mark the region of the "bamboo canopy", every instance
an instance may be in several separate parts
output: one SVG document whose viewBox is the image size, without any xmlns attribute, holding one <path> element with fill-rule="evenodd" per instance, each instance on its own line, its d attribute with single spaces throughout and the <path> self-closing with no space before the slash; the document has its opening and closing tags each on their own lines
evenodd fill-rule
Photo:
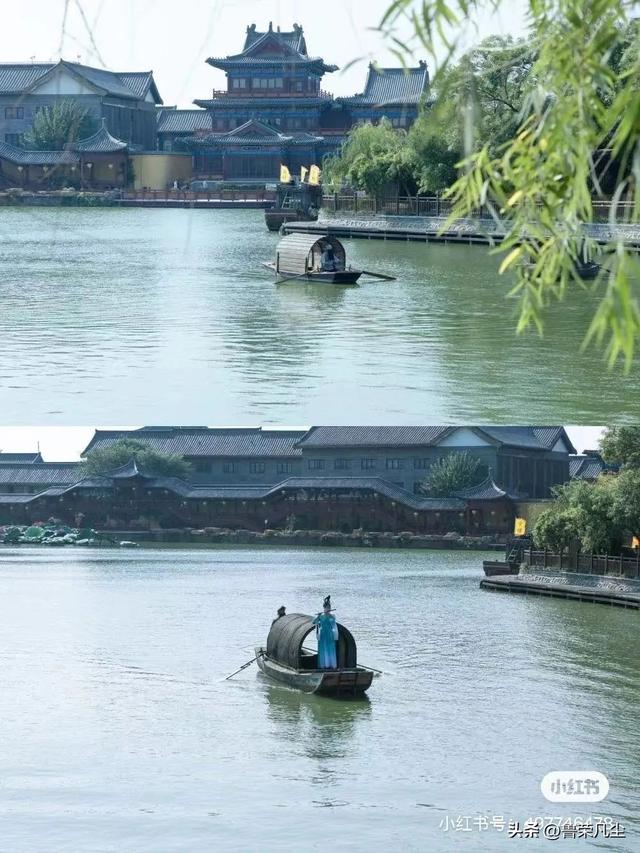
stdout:
<svg viewBox="0 0 640 853">
<path fill-rule="evenodd" d="M 276 252 L 276 271 L 282 274 L 303 275 L 319 267 L 321 256 L 325 248 L 330 245 L 333 249 L 334 254 L 342 269 L 346 269 L 346 252 L 341 242 L 333 236 L 318 236 L 313 234 L 295 233 L 287 236 L 279 243 Z"/>
<path fill-rule="evenodd" d="M 270 630 L 267 641 L 267 655 L 276 661 L 297 669 L 304 668 L 302 647 L 307 636 L 314 631 L 313 617 L 302 614 L 289 614 L 274 621 Z M 337 642 L 337 654 L 338 668 L 355 668 L 357 664 L 357 649 L 355 641 L 350 632 L 342 625 L 338 624 L 339 638 Z"/>
</svg>

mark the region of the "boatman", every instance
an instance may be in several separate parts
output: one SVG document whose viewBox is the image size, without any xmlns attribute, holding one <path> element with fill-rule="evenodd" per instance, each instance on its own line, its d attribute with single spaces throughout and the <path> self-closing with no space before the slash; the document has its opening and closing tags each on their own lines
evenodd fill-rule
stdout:
<svg viewBox="0 0 640 853">
<path fill-rule="evenodd" d="M 337 270 L 337 264 L 333 248 L 331 244 L 327 244 L 322 252 L 321 261 L 321 271 L 326 272 L 333 272 Z"/>
<path fill-rule="evenodd" d="M 272 626 L 281 618 L 285 616 L 286 614 L 286 610 L 285 606 L 280 606 L 277 611 L 277 617 L 272 622 Z"/>
<path fill-rule="evenodd" d="M 337 648 L 336 644 L 339 636 L 336 620 L 332 613 L 330 594 L 324 599 L 323 606 L 323 612 L 318 614 L 313 622 L 316 626 L 318 653 L 318 663 L 319 669 L 337 669 Z"/>
</svg>

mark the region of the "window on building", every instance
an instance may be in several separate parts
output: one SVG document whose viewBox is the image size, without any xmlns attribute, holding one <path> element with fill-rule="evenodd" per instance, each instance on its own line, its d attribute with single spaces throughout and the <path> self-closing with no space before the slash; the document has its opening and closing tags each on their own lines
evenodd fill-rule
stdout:
<svg viewBox="0 0 640 853">
<path fill-rule="evenodd" d="M 193 466 L 196 473 L 210 473 L 212 468 L 210 460 L 206 459 L 197 459 L 193 462 Z"/>
<path fill-rule="evenodd" d="M 275 78 L 275 88 L 278 89 L 282 89 L 284 86 L 284 82 L 283 78 Z"/>
<path fill-rule="evenodd" d="M 250 473 L 264 473 L 266 469 L 266 466 L 264 462 L 251 462 L 249 466 Z"/>
<path fill-rule="evenodd" d="M 226 125 L 226 121 L 222 118 L 218 118 L 217 120 L 216 118 L 216 129 L 220 130 L 224 130 Z"/>
<path fill-rule="evenodd" d="M 403 467 L 403 460 L 400 458 L 386 458 L 386 468 L 389 470 L 401 470 Z"/>
<path fill-rule="evenodd" d="M 232 83 L 232 88 L 237 89 L 245 89 L 247 86 L 247 78 L 233 78 Z"/>
<path fill-rule="evenodd" d="M 279 462 L 277 466 L 277 473 L 293 473 L 293 463 L 289 462 Z"/>
<path fill-rule="evenodd" d="M 6 133 L 4 137 L 6 143 L 15 146 L 20 147 L 23 142 L 23 134 L 17 133 Z"/>
<path fill-rule="evenodd" d="M 237 463 L 233 462 L 224 462 L 223 465 L 223 473 L 237 473 L 238 469 Z"/>
<path fill-rule="evenodd" d="M 325 459 L 308 459 L 308 470 L 320 470 L 324 469 L 325 465 Z"/>
<path fill-rule="evenodd" d="M 24 119 L 24 107 L 5 107 L 5 119 Z"/>
<path fill-rule="evenodd" d="M 351 460 L 346 458 L 339 458 L 334 461 L 334 468 L 337 470 L 349 470 L 351 467 Z"/>
<path fill-rule="evenodd" d="M 376 465 L 376 460 L 373 458 L 361 458 L 361 469 L 366 470 L 370 470 L 375 469 Z"/>
<path fill-rule="evenodd" d="M 296 81 L 295 86 L 295 91 L 302 92 L 304 89 L 304 83 L 301 81 Z"/>
<path fill-rule="evenodd" d="M 413 465 L 414 469 L 419 469 L 424 470 L 430 467 L 431 460 L 428 458 L 414 458 Z"/>
</svg>

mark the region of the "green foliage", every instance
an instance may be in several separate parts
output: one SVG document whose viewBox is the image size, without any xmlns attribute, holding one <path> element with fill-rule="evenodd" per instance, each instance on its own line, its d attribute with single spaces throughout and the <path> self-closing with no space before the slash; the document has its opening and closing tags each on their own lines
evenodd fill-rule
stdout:
<svg viewBox="0 0 640 853">
<path fill-rule="evenodd" d="M 462 490 L 479 484 L 488 475 L 487 467 L 479 459 L 466 451 L 458 453 L 451 453 L 436 461 L 430 468 L 426 479 L 422 485 L 422 492 L 431 497 L 449 497 Z"/>
<path fill-rule="evenodd" d="M 575 480 L 554 490 L 555 499 L 548 509 L 542 512 L 535 523 L 533 534 L 537 546 L 558 549 L 568 546 L 572 540 L 578 540 L 583 552 L 618 553 L 623 543 L 628 526 L 627 519 L 619 513 L 620 477 L 602 476 L 594 483 L 579 480 Z"/>
<path fill-rule="evenodd" d="M 62 150 L 69 144 L 88 137 L 95 133 L 97 128 L 95 120 L 87 109 L 81 106 L 78 102 L 71 100 L 61 100 L 56 102 L 51 106 L 42 107 L 35 114 L 32 127 L 25 135 L 24 140 L 27 148 L 38 150 Z"/>
<path fill-rule="evenodd" d="M 380 196 L 390 184 L 396 183 L 404 193 L 408 193 L 408 185 L 413 183 L 414 164 L 412 152 L 407 144 L 407 136 L 406 131 L 394 128 L 388 120 L 384 119 L 377 125 L 366 123 L 358 126 L 352 131 L 338 156 L 327 158 L 324 165 L 324 182 L 337 189 L 344 183 L 350 184 L 365 190 L 372 196 Z"/>
<path fill-rule="evenodd" d="M 500 272 L 515 268 L 518 282 L 512 293 L 520 300 L 519 332 L 533 326 L 542 334 L 544 316 L 551 305 L 584 286 L 575 269 L 578 256 L 594 257 L 598 250 L 593 240 L 584 238 L 583 225 L 593 221 L 593 197 L 602 197 L 603 160 L 597 152 L 609 148 L 618 167 L 610 219 L 613 226 L 622 221 L 638 222 L 640 209 L 638 178 L 640 171 L 640 58 L 638 27 L 633 21 L 636 4 L 627 0 L 528 0 L 529 38 L 533 61 L 527 81 L 514 81 L 525 98 L 521 112 L 509 125 L 505 140 L 496 145 L 477 132 L 461 165 L 462 173 L 448 193 L 454 204 L 450 221 L 458 220 L 485 204 L 505 223 L 508 236 L 497 250 L 505 255 Z M 621 358 L 630 371 L 640 327 L 640 305 L 637 294 L 640 264 L 621 238 L 614 235 L 607 248 L 608 264 L 594 287 L 601 298 L 584 341 L 602 346 L 611 368 Z M 487 12 L 487 3 L 476 0 L 393 0 L 381 24 L 403 59 L 416 50 L 429 53 L 435 63 L 443 42 L 448 51 L 439 73 L 445 74 L 469 17 Z M 394 35 L 400 19 L 409 19 L 414 35 L 407 45 Z M 489 0 L 488 8 L 508 7 L 505 0 Z"/>
<path fill-rule="evenodd" d="M 187 478 L 192 467 L 178 454 L 165 453 L 153 450 L 143 443 L 128 439 L 123 439 L 105 448 L 97 448 L 89 452 L 83 462 L 84 466 L 84 476 L 107 473 L 126 464 L 134 458 L 140 471 L 150 475 L 176 477 L 183 479 Z"/>
<path fill-rule="evenodd" d="M 640 469 L 640 426 L 622 426 L 620 427 L 611 427 L 606 430 L 600 441 L 600 450 L 605 461 L 610 464 L 623 466 L 629 468 Z"/>
</svg>

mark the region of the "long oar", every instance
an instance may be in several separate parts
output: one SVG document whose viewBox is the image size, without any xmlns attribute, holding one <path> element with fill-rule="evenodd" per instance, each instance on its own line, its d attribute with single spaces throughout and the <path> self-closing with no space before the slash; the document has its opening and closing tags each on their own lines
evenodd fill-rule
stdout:
<svg viewBox="0 0 640 853">
<path fill-rule="evenodd" d="M 367 270 L 361 270 L 362 274 L 366 275 L 383 280 L 389 281 L 393 281 L 397 280 L 396 277 Z"/>
<path fill-rule="evenodd" d="M 237 670 L 225 678 L 224 680 L 228 680 L 239 673 L 245 669 L 257 660 L 258 655 L 257 655 L 244 664 Z"/>
</svg>

